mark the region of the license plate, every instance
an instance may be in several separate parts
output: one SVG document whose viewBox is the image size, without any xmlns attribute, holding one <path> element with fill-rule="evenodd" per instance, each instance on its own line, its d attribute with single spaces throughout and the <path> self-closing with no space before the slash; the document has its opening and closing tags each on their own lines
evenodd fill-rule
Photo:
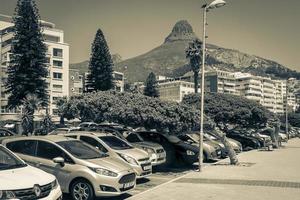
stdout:
<svg viewBox="0 0 300 200">
<path fill-rule="evenodd" d="M 134 186 L 135 182 L 131 182 L 123 184 L 123 188 L 126 188 L 124 189 L 129 188 L 133 186 Z"/>
<path fill-rule="evenodd" d="M 148 166 L 144 166 L 143 169 L 143 170 L 148 171 L 146 170 L 151 170 L 152 166 L 150 165 L 146 165 Z"/>
</svg>

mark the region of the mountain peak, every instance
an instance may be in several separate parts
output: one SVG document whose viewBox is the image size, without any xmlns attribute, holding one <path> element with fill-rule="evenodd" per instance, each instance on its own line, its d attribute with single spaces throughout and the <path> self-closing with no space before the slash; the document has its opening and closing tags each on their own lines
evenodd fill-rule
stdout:
<svg viewBox="0 0 300 200">
<path fill-rule="evenodd" d="M 177 41 L 189 40 L 193 40 L 197 38 L 194 32 L 192 27 L 187 20 L 179 20 L 174 26 L 171 33 L 168 36 L 165 40 L 165 43 Z"/>
</svg>

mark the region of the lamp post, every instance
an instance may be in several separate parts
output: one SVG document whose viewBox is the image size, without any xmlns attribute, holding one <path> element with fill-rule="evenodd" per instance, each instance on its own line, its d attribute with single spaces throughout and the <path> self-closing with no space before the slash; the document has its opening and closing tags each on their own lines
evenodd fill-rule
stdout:
<svg viewBox="0 0 300 200">
<path fill-rule="evenodd" d="M 203 160 L 203 132 L 204 112 L 204 98 L 205 70 L 205 66 L 206 46 L 206 34 L 207 16 L 207 12 L 210 10 L 224 6 L 227 3 L 223 0 L 215 0 L 209 4 L 205 4 L 202 6 L 203 10 L 203 36 L 202 40 L 203 44 L 202 49 L 202 57 L 201 84 L 201 93 L 200 118 L 200 127 L 199 156 L 199 172 L 203 171 L 202 170 Z"/>
</svg>

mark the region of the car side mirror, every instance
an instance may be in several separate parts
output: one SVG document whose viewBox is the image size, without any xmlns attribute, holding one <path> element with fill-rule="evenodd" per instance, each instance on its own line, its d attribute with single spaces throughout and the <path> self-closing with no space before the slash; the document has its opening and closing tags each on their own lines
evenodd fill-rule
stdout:
<svg viewBox="0 0 300 200">
<path fill-rule="evenodd" d="M 65 162 L 64 158 L 60 157 L 57 157 L 53 159 L 53 162 L 59 164 L 63 167 L 65 163 Z"/>
</svg>

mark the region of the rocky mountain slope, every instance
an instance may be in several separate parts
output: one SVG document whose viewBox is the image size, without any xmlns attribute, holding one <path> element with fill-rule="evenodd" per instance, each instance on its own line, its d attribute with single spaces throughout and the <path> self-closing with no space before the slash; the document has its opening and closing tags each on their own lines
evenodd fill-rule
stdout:
<svg viewBox="0 0 300 200">
<path fill-rule="evenodd" d="M 163 44 L 144 54 L 133 58 L 122 61 L 119 60 L 115 62 L 115 70 L 124 72 L 129 81 L 129 82 L 140 81 L 144 81 L 150 72 L 153 72 L 158 75 L 164 75 L 174 77 L 183 75 L 190 72 L 189 62 L 185 55 L 185 50 L 190 42 L 197 38 L 196 34 L 195 34 L 191 25 L 185 20 L 181 20 L 175 24 L 170 34 L 166 38 Z M 237 50 L 223 48 L 209 44 L 207 46 L 208 51 L 207 70 L 216 69 L 220 69 L 230 71 L 240 71 L 263 75 L 269 75 L 274 77 L 283 78 L 290 76 L 300 79 L 299 73 L 291 70 L 273 61 L 256 56 L 243 53 Z M 75 68 L 86 69 L 88 62 L 84 62 L 79 64 L 71 65 L 71 68 Z"/>
</svg>

